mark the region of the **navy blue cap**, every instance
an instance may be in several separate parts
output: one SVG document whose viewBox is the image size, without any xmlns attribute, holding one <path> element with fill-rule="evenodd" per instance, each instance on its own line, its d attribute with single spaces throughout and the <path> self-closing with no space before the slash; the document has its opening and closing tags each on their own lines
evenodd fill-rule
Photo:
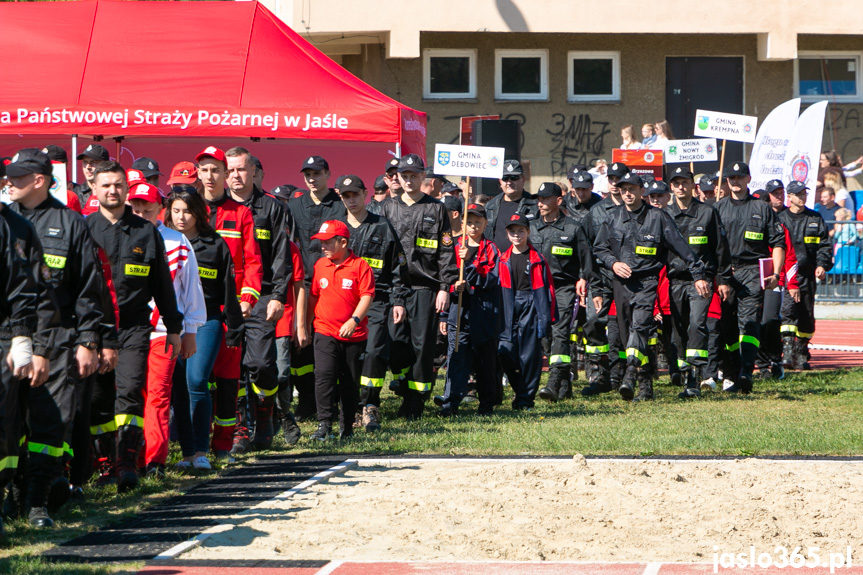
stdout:
<svg viewBox="0 0 863 575">
<path fill-rule="evenodd" d="M 765 190 L 767 193 L 771 193 L 779 189 L 784 189 L 785 187 L 782 181 L 778 179 L 774 179 L 769 181 L 768 181 L 765 187 Z"/>
<path fill-rule="evenodd" d="M 397 170 L 399 173 L 408 172 L 424 172 L 425 168 L 423 160 L 417 154 L 408 154 L 400 158 L 398 163 Z"/>
<path fill-rule="evenodd" d="M 795 180 L 790 182 L 786 187 L 786 193 L 794 195 L 804 193 L 809 189 L 804 182 L 800 182 Z"/>
<path fill-rule="evenodd" d="M 617 185 L 619 186 L 623 184 L 630 184 L 635 185 L 639 187 L 643 187 L 644 182 L 640 176 L 632 172 L 628 171 L 622 175 Z"/>
<path fill-rule="evenodd" d="M 668 180 L 669 182 L 675 178 L 679 177 L 686 178 L 692 180 L 694 175 L 688 167 L 681 166 L 677 166 L 674 170 L 670 171 L 668 175 Z"/>
<path fill-rule="evenodd" d="M 530 225 L 529 221 L 524 214 L 516 213 L 511 216 L 509 221 L 505 224 L 507 228 L 514 225 L 518 225 L 523 226 L 529 229 Z"/>
<path fill-rule="evenodd" d="M 110 158 L 107 149 L 98 144 L 92 144 L 87 146 L 77 157 L 79 161 L 87 158 L 99 161 L 108 161 Z"/>
<path fill-rule="evenodd" d="M 329 166 L 327 161 L 323 157 L 319 156 L 310 156 L 304 161 L 300 171 L 308 170 L 321 171 L 329 171 Z"/>
<path fill-rule="evenodd" d="M 503 176 L 512 175 L 523 175 L 523 168 L 519 161 L 514 159 L 504 160 L 503 172 Z"/>
<path fill-rule="evenodd" d="M 352 175 L 345 175 L 338 178 L 334 187 L 341 193 L 345 191 L 359 193 L 365 193 L 366 189 L 363 181 L 358 176 Z"/>
<path fill-rule="evenodd" d="M 557 184 L 552 182 L 543 182 L 540 186 L 537 192 L 537 197 L 545 198 L 550 197 L 558 197 L 562 196 L 562 191 L 561 187 Z"/>
<path fill-rule="evenodd" d="M 669 193 L 669 187 L 664 181 L 660 180 L 655 180 L 648 185 L 645 190 L 645 195 L 658 194 L 665 194 Z"/>
<path fill-rule="evenodd" d="M 741 177 L 750 176 L 750 171 L 749 166 L 745 162 L 739 161 L 731 164 L 726 167 L 724 172 L 723 177 L 727 178 L 736 176 Z"/>
<path fill-rule="evenodd" d="M 132 169 L 140 170 L 146 179 L 154 175 L 162 175 L 158 163 L 153 159 L 146 157 L 142 157 L 135 160 L 132 165 Z"/>
<path fill-rule="evenodd" d="M 620 178 L 626 174 L 630 173 L 630 168 L 625 164 L 621 162 L 615 162 L 607 167 L 607 176 L 614 176 Z"/>
<path fill-rule="evenodd" d="M 593 185 L 593 176 L 590 172 L 584 171 L 580 171 L 576 173 L 571 175 L 569 179 L 572 187 L 580 189 L 590 189 Z"/>
<path fill-rule="evenodd" d="M 51 161 L 47 154 L 36 148 L 25 148 L 17 152 L 6 166 L 6 174 L 10 177 L 20 177 L 31 173 L 42 174 L 50 177 L 53 173 Z"/>
</svg>

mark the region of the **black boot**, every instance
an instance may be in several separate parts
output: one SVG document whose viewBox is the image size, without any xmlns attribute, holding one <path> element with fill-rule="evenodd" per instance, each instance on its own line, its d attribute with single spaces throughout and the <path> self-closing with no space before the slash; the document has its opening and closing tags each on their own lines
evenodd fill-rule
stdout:
<svg viewBox="0 0 863 575">
<path fill-rule="evenodd" d="M 254 447 L 258 450 L 266 450 L 271 448 L 273 439 L 274 429 L 273 419 L 274 401 L 274 396 L 256 397 L 256 420 L 254 438 Z"/>
<path fill-rule="evenodd" d="M 628 365 L 626 368 L 623 379 L 620 384 L 618 391 L 623 399 L 629 401 L 633 399 L 634 395 L 634 389 L 636 381 L 637 369 L 635 365 Z"/>
<path fill-rule="evenodd" d="M 130 425 L 123 425 L 118 430 L 117 457 L 117 494 L 130 491 L 138 486 L 137 460 L 144 441 L 142 428 Z"/>
<path fill-rule="evenodd" d="M 798 369 L 796 361 L 796 337 L 792 335 L 785 335 L 782 337 L 783 351 L 783 362 L 782 360 L 783 367 L 787 370 L 793 370 Z"/>
<path fill-rule="evenodd" d="M 701 396 L 701 392 L 699 388 L 700 382 L 700 368 L 691 364 L 683 373 L 684 376 L 685 386 L 684 390 L 678 394 L 678 398 L 683 399 L 687 399 L 696 398 Z"/>
<path fill-rule="evenodd" d="M 638 383 L 638 392 L 633 401 L 637 402 L 653 400 L 653 379 L 651 371 L 646 365 L 637 369 L 637 374 L 636 378 Z"/>
<path fill-rule="evenodd" d="M 571 399 L 572 397 L 572 385 L 570 381 L 571 373 L 568 366 L 565 368 L 561 369 L 561 378 L 558 393 L 558 400 Z"/>
<path fill-rule="evenodd" d="M 422 394 L 416 390 L 408 388 L 405 388 L 403 395 L 403 401 L 398 413 L 398 416 L 404 418 L 409 421 L 419 420 L 422 416 L 424 406 Z"/>
<path fill-rule="evenodd" d="M 559 391 L 561 374 L 560 373 L 560 367 L 554 366 L 549 369 L 549 376 L 546 385 L 539 390 L 538 394 L 540 398 L 547 400 L 553 403 L 558 401 L 558 395 Z"/>
<path fill-rule="evenodd" d="M 232 456 L 245 454 L 250 450 L 251 446 L 250 434 L 248 416 L 248 396 L 244 395 L 237 398 L 236 425 L 234 431 L 233 444 L 230 453 Z"/>
<path fill-rule="evenodd" d="M 70 484 L 66 477 L 60 476 L 53 480 L 49 488 L 47 504 L 48 513 L 54 514 L 64 505 L 68 502 L 71 494 L 70 488 Z"/>
<path fill-rule="evenodd" d="M 811 370 L 808 360 L 809 354 L 808 352 L 809 338 L 802 338 L 798 337 L 795 348 L 795 363 L 798 367 L 798 369 L 805 371 Z"/>
<path fill-rule="evenodd" d="M 290 411 L 285 411 L 282 416 L 281 425 L 285 443 L 289 446 L 292 446 L 297 444 L 301 436 L 301 431 L 294 416 Z"/>
<path fill-rule="evenodd" d="M 48 469 L 32 466 L 26 476 L 26 491 L 24 509 L 24 513 L 27 517 L 30 525 L 39 528 L 49 528 L 54 526 L 54 522 L 50 517 L 47 510 L 47 505 L 49 489 L 51 484 L 54 479 Z"/>
<path fill-rule="evenodd" d="M 96 487 L 105 487 L 116 483 L 116 476 L 115 471 L 117 456 L 117 436 L 115 431 L 92 436 L 93 453 L 97 463 L 99 476 L 96 481 Z"/>
<path fill-rule="evenodd" d="M 613 387 L 610 381 L 609 370 L 609 361 L 606 355 L 589 355 L 587 364 L 586 373 L 588 380 L 588 386 L 581 390 L 581 395 L 586 397 L 593 396 L 612 391 Z"/>
</svg>

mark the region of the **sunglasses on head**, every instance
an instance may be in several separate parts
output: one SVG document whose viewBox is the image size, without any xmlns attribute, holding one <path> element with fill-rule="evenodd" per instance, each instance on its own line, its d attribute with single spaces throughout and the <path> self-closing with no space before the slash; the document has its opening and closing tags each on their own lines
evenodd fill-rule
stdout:
<svg viewBox="0 0 863 575">
<path fill-rule="evenodd" d="M 501 178 L 504 181 L 515 181 L 519 180 L 521 176 L 519 175 L 506 175 Z"/>
<path fill-rule="evenodd" d="M 180 185 L 175 185 L 171 186 L 171 192 L 179 194 L 180 193 L 187 193 L 194 194 L 198 192 L 195 186 L 187 184 L 182 184 Z"/>
</svg>

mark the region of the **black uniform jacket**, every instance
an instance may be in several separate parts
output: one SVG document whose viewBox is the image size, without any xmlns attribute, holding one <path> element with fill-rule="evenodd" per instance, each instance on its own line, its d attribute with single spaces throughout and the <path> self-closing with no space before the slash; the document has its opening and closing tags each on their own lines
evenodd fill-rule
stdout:
<svg viewBox="0 0 863 575">
<path fill-rule="evenodd" d="M 255 236 L 260 248 L 263 271 L 261 295 L 272 295 L 274 299 L 282 303 L 287 302 L 288 285 L 292 270 L 292 262 L 288 242 L 288 230 L 293 229 L 293 220 L 290 213 L 278 199 L 255 188 L 247 202 L 238 202 L 249 208 L 253 215 L 255 227 Z M 235 201 L 239 200 L 232 196 Z"/>
<path fill-rule="evenodd" d="M 688 265 L 695 280 L 708 280 L 704 263 L 699 260 L 684 240 L 668 213 L 644 203 L 638 210 L 631 212 L 625 208 L 613 212 L 600 230 L 594 244 L 594 253 L 606 268 L 611 270 L 615 262 L 627 263 L 632 272 L 632 280 L 652 276 L 658 277 L 668 258 L 668 251 L 674 252 Z"/>
<path fill-rule="evenodd" d="M 400 241 L 391 223 L 381 215 L 369 213 L 357 229 L 347 223 L 350 232 L 349 247 L 357 256 L 365 260 L 373 270 L 376 294 L 388 294 L 392 305 L 404 306 L 409 284 L 406 259 Z"/>
<path fill-rule="evenodd" d="M 170 271 L 167 263 L 163 238 L 154 225 L 132 213 L 131 207 L 127 205 L 121 219 L 114 225 L 99 211 L 89 216 L 85 220 L 95 243 L 104 250 L 110 263 L 119 312 L 119 327 L 123 329 L 150 324 L 151 311 L 149 304 L 151 299 L 155 301 L 168 333 L 181 334 L 183 317 L 178 308 Z"/>
<path fill-rule="evenodd" d="M 447 291 L 458 275 L 455 259 L 452 234 L 448 214 L 443 203 L 425 194 L 421 194 L 417 202 L 411 205 L 406 204 L 401 196 L 383 204 L 384 215 L 393 226 L 400 241 L 407 264 L 411 287 L 431 289 L 437 291 Z"/>
</svg>

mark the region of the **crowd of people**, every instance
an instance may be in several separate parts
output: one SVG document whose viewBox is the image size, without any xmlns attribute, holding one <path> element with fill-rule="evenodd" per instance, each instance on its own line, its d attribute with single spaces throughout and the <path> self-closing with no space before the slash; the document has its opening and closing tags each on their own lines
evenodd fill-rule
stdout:
<svg viewBox="0 0 863 575">
<path fill-rule="evenodd" d="M 807 369 L 808 342 L 814 332 L 814 285 L 831 267 L 831 246 L 823 217 L 804 206 L 809 189 L 798 182 L 773 181 L 753 195 L 746 163 L 730 162 L 724 173 L 697 177 L 686 166 L 669 167 L 666 180 L 641 177 L 620 162 L 606 166 L 607 194 L 594 193 L 594 175 L 583 165 L 571 166 L 566 185 L 544 181 L 529 194 L 522 164 L 507 159 L 496 197 L 475 196 L 425 168 L 423 158 L 413 154 L 390 160 L 370 192 L 355 174 L 333 178 L 326 158 L 311 155 L 298 166 L 305 188 L 284 185 L 264 191 L 262 165 L 246 148 L 208 148 L 171 168 L 164 196 L 157 162 L 140 157 L 128 171 L 94 143 L 79 155 L 87 182 L 70 187 L 63 202 L 51 195 L 53 162 L 66 162 L 62 148 L 24 149 L 0 164 L 12 203 L 0 206 L 0 275 L 5 293 L 0 309 L 0 349 L 4 358 L 0 394 L 0 485 L 8 486 L 2 515 L 27 518 L 37 528 L 54 525 L 50 514 L 71 499 L 82 500 L 85 482 L 129 492 L 141 476 L 164 478 L 171 436 L 183 452 L 177 468 L 210 469 L 211 462 L 270 447 L 277 432 L 292 446 L 302 438 L 297 421 L 317 421 L 311 440 L 348 439 L 357 427 L 371 433 L 381 428 L 381 392 L 385 385 L 401 399 L 397 417 L 418 420 L 432 402 L 439 417 L 455 416 L 471 397 L 480 416 L 490 415 L 504 402 L 504 380 L 511 388 L 513 410 L 531 410 L 538 398 L 556 403 L 573 397 L 580 370 L 585 370 L 584 398 L 612 392 L 634 403 L 653 399 L 659 348 L 681 399 L 697 398 L 704 391 L 750 394 L 755 374 L 782 379 L 785 369 Z M 446 371 L 444 388 L 435 394 L 434 384 L 441 369 Z"/>
</svg>

